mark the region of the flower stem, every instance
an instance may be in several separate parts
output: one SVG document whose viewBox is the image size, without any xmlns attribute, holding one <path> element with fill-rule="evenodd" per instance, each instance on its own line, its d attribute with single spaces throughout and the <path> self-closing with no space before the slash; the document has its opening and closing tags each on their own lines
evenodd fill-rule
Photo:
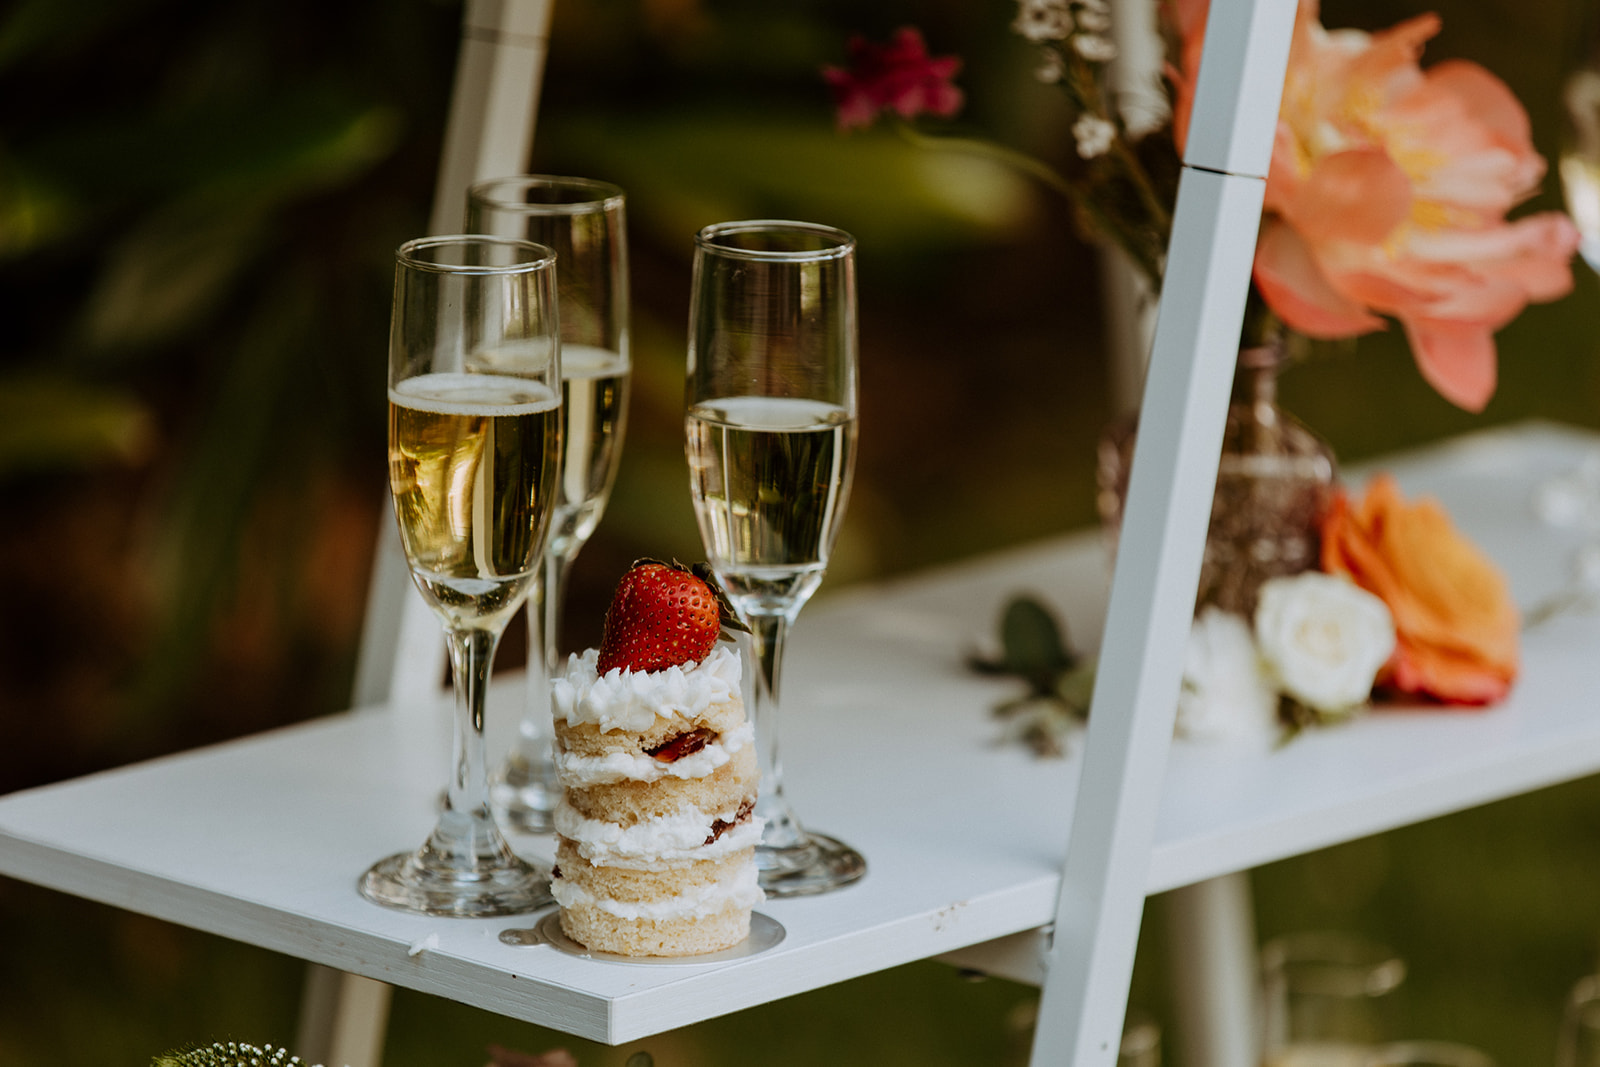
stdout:
<svg viewBox="0 0 1600 1067">
<path fill-rule="evenodd" d="M 1141 270 L 1155 291 L 1159 291 L 1162 274 L 1159 258 L 1124 227 L 1117 225 L 1097 200 L 1069 181 L 1051 166 L 1032 156 L 996 143 L 975 138 L 935 137 L 923 134 L 902 122 L 899 126 L 901 134 L 912 144 L 925 149 L 938 149 L 989 157 L 1028 175 L 1062 195 L 1087 216 L 1101 233 L 1120 247 Z"/>
</svg>

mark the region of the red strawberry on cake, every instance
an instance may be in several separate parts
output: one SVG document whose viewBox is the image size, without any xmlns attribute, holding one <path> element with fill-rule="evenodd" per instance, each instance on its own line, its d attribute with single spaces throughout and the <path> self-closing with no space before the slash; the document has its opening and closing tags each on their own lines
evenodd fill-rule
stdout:
<svg viewBox="0 0 1600 1067">
<path fill-rule="evenodd" d="M 762 898 L 752 854 L 762 828 L 753 811 L 759 777 L 752 733 L 741 699 L 739 658 L 729 645 L 717 643 L 725 628 L 743 630 L 708 570 L 642 559 L 622 578 L 608 611 L 601 647 L 570 658 L 565 674 L 552 681 L 556 752 L 565 797 L 555 812 L 558 845 L 552 889 L 566 934 L 593 950 L 625 955 L 682 956 L 716 951 L 736 945 L 748 935 L 751 907 Z"/>
</svg>

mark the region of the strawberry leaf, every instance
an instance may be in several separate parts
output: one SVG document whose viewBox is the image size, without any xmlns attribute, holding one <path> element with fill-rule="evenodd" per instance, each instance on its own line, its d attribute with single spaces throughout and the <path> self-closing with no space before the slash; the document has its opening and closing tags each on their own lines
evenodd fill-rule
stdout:
<svg viewBox="0 0 1600 1067">
<path fill-rule="evenodd" d="M 726 630 L 750 633 L 750 629 L 738 616 L 732 604 L 710 565 L 704 562 L 697 562 L 689 571 L 707 584 L 718 603 L 723 627 L 725 632 L 721 635 L 723 639 L 733 640 Z"/>
</svg>

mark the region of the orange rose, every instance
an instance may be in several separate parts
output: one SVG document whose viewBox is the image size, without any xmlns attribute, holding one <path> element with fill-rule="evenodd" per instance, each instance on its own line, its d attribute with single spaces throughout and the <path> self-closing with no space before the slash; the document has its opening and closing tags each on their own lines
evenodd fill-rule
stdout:
<svg viewBox="0 0 1600 1067">
<path fill-rule="evenodd" d="M 1429 696 L 1449 703 L 1483 704 L 1504 698 L 1517 672 L 1520 621 L 1503 575 L 1480 551 L 1457 532 L 1443 508 L 1429 498 L 1407 505 L 1390 475 L 1381 475 L 1371 483 L 1364 498 L 1355 503 L 1340 493 L 1322 524 L 1322 568 L 1329 573 L 1343 575 L 1382 599 L 1391 610 L 1397 633 L 1397 646 L 1382 681 L 1402 692 Z"/>
</svg>

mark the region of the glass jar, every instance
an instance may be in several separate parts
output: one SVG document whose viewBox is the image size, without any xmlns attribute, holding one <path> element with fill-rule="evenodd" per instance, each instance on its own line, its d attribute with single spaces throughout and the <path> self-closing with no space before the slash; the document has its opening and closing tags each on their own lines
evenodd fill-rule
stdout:
<svg viewBox="0 0 1600 1067">
<path fill-rule="evenodd" d="M 1241 349 L 1236 366 L 1195 609 L 1210 605 L 1251 618 L 1260 586 L 1270 578 L 1295 574 L 1318 566 L 1320 550 L 1319 527 L 1336 479 L 1336 461 L 1330 447 L 1276 403 L 1277 377 L 1285 356 L 1282 342 Z M 1136 420 L 1129 418 L 1112 427 L 1100 442 L 1097 469 L 1099 514 L 1111 543 L 1120 529 L 1136 435 Z"/>
</svg>

